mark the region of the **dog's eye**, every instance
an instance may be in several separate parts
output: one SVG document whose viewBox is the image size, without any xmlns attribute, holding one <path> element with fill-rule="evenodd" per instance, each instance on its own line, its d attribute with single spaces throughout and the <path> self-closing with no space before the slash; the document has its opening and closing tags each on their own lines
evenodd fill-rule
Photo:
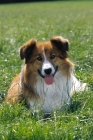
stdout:
<svg viewBox="0 0 93 140">
<path fill-rule="evenodd" d="M 39 55 L 36 59 L 36 60 L 41 61 L 42 61 L 42 57 L 40 56 Z"/>
<path fill-rule="evenodd" d="M 50 59 L 54 59 L 55 57 L 54 53 L 53 55 L 50 56 Z"/>
</svg>

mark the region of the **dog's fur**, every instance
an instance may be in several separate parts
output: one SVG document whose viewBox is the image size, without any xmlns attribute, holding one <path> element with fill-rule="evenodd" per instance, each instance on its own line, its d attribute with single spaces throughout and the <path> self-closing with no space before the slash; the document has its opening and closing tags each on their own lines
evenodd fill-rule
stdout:
<svg viewBox="0 0 93 140">
<path fill-rule="evenodd" d="M 70 99 L 73 93 L 84 89 L 86 85 L 87 84 L 82 84 L 77 80 L 73 74 L 73 70 L 74 66 L 72 62 L 68 59 L 68 55 L 67 53 L 69 49 L 69 44 L 68 40 L 63 38 L 64 37 L 55 37 L 51 39 L 49 40 L 51 41 L 43 42 L 39 42 L 39 43 L 34 39 L 29 40 L 29 41 L 20 48 L 20 55 L 21 59 L 25 59 L 25 63 L 24 64 L 21 73 L 20 73 L 16 76 L 11 84 L 9 91 L 8 89 L 8 94 L 5 101 L 15 103 L 21 100 L 25 99 L 26 102 L 29 107 L 35 110 L 38 108 L 42 110 L 44 112 L 51 112 L 55 110 L 55 109 L 59 109 L 64 106 L 68 105 L 70 103 Z"/>
</svg>

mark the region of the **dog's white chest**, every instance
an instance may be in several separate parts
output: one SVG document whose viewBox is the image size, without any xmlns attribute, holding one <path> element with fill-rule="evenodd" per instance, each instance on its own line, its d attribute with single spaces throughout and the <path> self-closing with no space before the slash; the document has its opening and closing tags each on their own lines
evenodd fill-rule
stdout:
<svg viewBox="0 0 93 140">
<path fill-rule="evenodd" d="M 40 109 L 44 112 L 51 112 L 57 109 L 59 110 L 60 109 L 68 104 L 69 104 L 70 100 L 70 88 L 71 86 L 69 84 L 70 81 L 59 73 L 58 72 L 55 76 L 54 83 L 51 85 L 47 85 L 42 78 L 38 78 L 37 81 L 36 85 L 35 86 L 35 90 L 36 94 L 38 94 L 40 98 L 37 103 L 36 103 L 32 101 L 30 102 L 30 106 L 31 108 L 34 107 L 33 109 L 37 109 L 36 108 Z"/>
<path fill-rule="evenodd" d="M 72 73 L 71 76 L 69 78 L 64 76 L 63 76 L 61 72 L 57 72 L 55 76 L 54 81 L 52 85 L 47 85 L 41 77 L 38 77 L 37 82 L 35 86 L 35 93 L 39 95 L 40 98 L 37 101 L 37 102 L 31 100 L 30 103 L 30 107 L 34 109 L 35 110 L 40 109 L 44 112 L 48 112 L 49 113 L 57 109 L 58 110 L 62 109 L 62 108 L 64 109 L 68 104 L 69 106 L 71 95 L 72 97 L 73 92 L 75 92 L 84 91 L 84 90 L 86 86 L 86 85 L 84 82 L 83 84 L 75 78 L 75 77 Z"/>
</svg>

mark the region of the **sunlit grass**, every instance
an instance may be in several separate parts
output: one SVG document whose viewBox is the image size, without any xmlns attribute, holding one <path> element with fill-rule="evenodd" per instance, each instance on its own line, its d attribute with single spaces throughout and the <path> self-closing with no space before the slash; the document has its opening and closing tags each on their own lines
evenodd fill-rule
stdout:
<svg viewBox="0 0 93 140">
<path fill-rule="evenodd" d="M 0 104 L 0 140 L 21 140 L 19 139 L 26 140 L 55 140 L 62 140 L 60 139 L 67 140 L 89 140 L 93 139 L 93 78 L 93 27 L 93 2 L 82 2 L 62 2 L 32 3 L 4 5 L 0 5 Z M 69 109 L 63 112 L 53 112 L 50 119 L 45 121 L 42 116 L 42 114 L 38 114 L 37 116 L 33 116 L 31 110 L 29 110 L 22 104 L 18 104 L 13 106 L 11 105 L 2 104 L 3 99 L 7 93 L 7 90 L 12 79 L 16 74 L 20 72 L 21 68 L 22 62 L 19 57 L 18 53 L 18 49 L 22 44 L 26 42 L 31 38 L 36 38 L 38 41 L 47 40 L 56 35 L 60 35 L 65 37 L 69 39 L 70 45 L 69 57 L 75 64 L 75 74 L 77 78 L 87 83 L 89 87 L 89 90 L 82 93 L 75 94 L 72 99 L 71 105 Z"/>
</svg>

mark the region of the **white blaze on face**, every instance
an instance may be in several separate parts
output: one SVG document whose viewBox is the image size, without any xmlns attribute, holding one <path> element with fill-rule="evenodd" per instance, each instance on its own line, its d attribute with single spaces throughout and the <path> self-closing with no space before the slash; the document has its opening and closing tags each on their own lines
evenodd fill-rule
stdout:
<svg viewBox="0 0 93 140">
<path fill-rule="evenodd" d="M 55 70 L 52 64 L 48 61 L 46 55 L 45 54 L 44 47 L 43 50 L 44 62 L 43 63 L 41 72 L 44 77 L 44 79 L 45 83 L 49 85 L 53 83 L 54 79 L 53 75 L 55 72 Z M 49 74 L 45 71 L 49 71 L 50 69 L 50 73 Z"/>
</svg>

